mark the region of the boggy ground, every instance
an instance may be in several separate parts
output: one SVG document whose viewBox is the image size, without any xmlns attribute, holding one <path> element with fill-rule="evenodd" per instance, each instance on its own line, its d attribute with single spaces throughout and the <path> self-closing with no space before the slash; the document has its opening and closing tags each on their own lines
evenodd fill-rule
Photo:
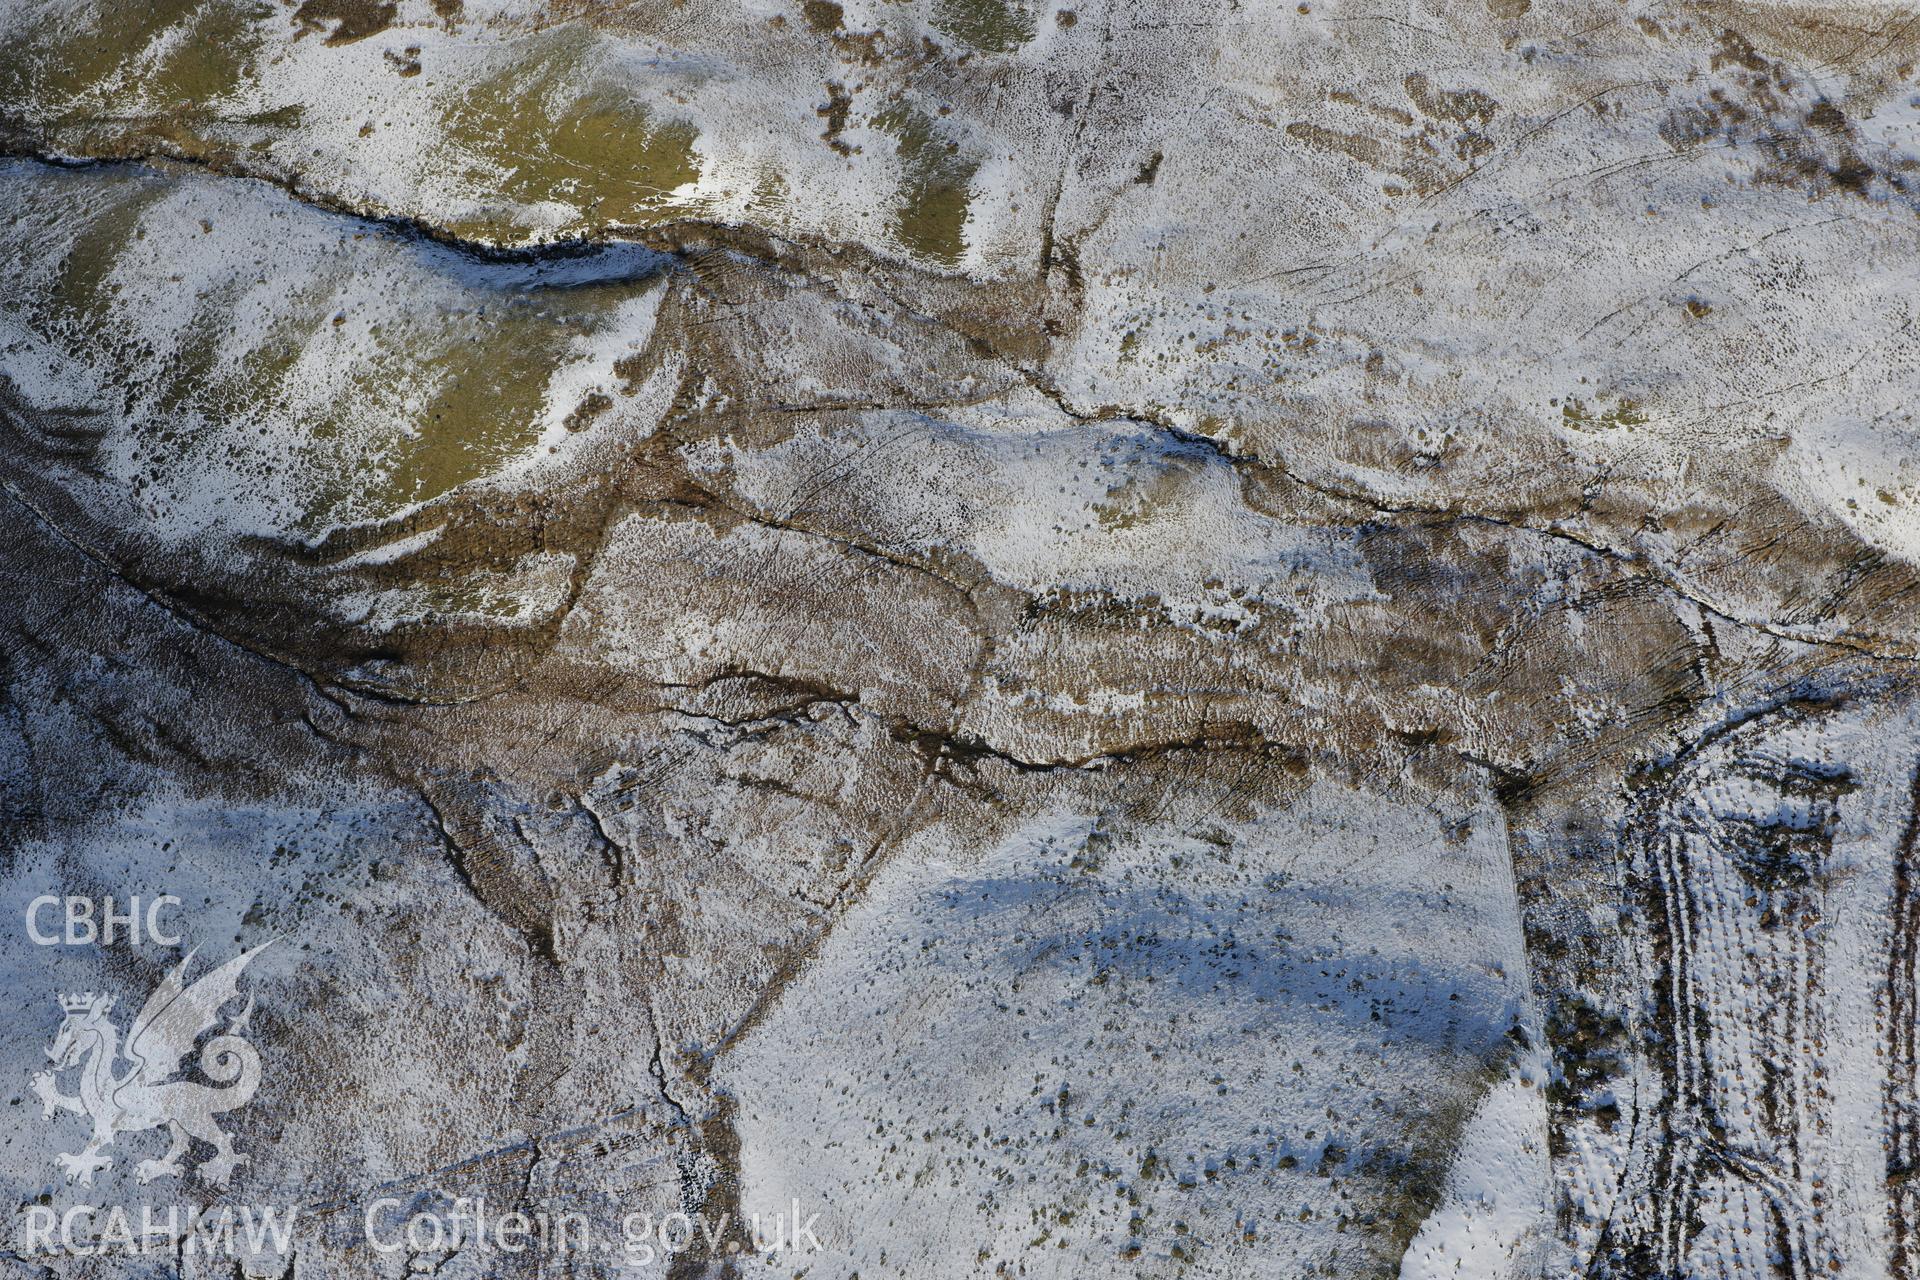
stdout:
<svg viewBox="0 0 1920 1280">
<path fill-rule="evenodd" d="M 751 1274 L 740 1216 L 799 1201 L 820 1212 L 825 1254 L 774 1258 L 775 1274 L 1761 1274 L 1905 1274 L 1911 1259 L 1913 622 L 1906 301 L 1874 283 L 1908 254 L 1902 27 L 1869 15 L 1651 10 L 1589 30 L 1540 5 L 1408 24 L 1334 7 L 1253 19 L 1087 9 L 765 13 L 744 41 L 676 10 L 529 14 L 312 6 L 249 13 L 240 38 L 196 34 L 210 11 L 152 12 L 77 63 L 55 6 L 15 9 L 3 258 L 8 592 L 6 894 L 158 882 L 187 897 L 208 953 L 280 937 L 257 964 L 267 1083 L 237 1129 L 254 1158 L 231 1195 L 308 1205 L 299 1274 L 400 1274 L 410 1259 L 370 1253 L 355 1226 L 374 1195 L 483 1194 L 500 1207 L 728 1214 L 732 1226 L 653 1270 Z M 52 1034 L 52 990 L 150 987 L 164 957 L 8 949 L 9 1053 L 26 1068 Z M 322 64 L 358 94 L 431 92 L 397 153 L 380 123 L 357 152 L 308 73 Z M 50 1159 L 65 1131 L 31 1117 L 3 1157 L 20 1202 L 74 1203 Z M 797 48 L 864 70 L 798 113 L 766 67 Z M 746 103 L 764 107 L 766 191 L 743 196 Z M 465 1252 L 420 1263 L 499 1275 L 555 1263 Z M 128 1158 L 90 1195 L 134 1197 Z"/>
</svg>

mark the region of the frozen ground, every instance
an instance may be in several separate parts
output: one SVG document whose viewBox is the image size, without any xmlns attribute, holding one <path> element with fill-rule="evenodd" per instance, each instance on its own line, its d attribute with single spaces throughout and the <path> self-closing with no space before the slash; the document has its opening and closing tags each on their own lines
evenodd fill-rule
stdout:
<svg viewBox="0 0 1920 1280">
<path fill-rule="evenodd" d="M 237 1261 L 175 1250 L 132 1261 L 29 1249 L 26 1223 L 80 1205 L 299 1206 L 294 1238 L 237 1260 L 244 1276 L 704 1276 L 1845 1277 L 1920 1280 L 1920 940 L 1915 249 L 1920 25 L 1896 5 L 1102 2 L 484 4 L 476 0 L 0 0 L 0 691 L 0 1198 L 0 1269 L 64 1277 L 233 1275 Z M 34 1092 L 73 992 L 112 994 L 123 1026 L 190 947 L 210 966 L 272 938 L 246 973 L 261 1084 L 228 1122 L 247 1162 L 228 1183 L 135 1175 L 165 1139 L 122 1132 L 91 1185 L 62 1176 L 88 1126 Z M 374 1248 L 361 1224 L 373 1201 L 442 1210 L 462 1196 L 594 1224 L 682 1213 L 724 1226 L 640 1253 Z M 177 895 L 181 946 L 36 947 L 24 927 L 37 896 Z M 800 1208 L 820 1243 L 754 1257 L 747 1221 Z"/>
</svg>

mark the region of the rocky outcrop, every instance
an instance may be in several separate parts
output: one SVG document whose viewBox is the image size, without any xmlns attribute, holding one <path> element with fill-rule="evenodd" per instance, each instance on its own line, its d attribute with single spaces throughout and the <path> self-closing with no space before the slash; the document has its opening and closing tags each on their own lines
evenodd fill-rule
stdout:
<svg viewBox="0 0 1920 1280">
<path fill-rule="evenodd" d="M 1911 259 L 1911 32 L 1879 10 L 1576 9 L 1516 2 L 1435 14 L 1333 6 L 1038 9 L 1008 0 L 869 6 L 22 3 L 1 11 L 0 500 L 9 510 L 0 796 L 12 821 L 0 867 L 16 923 L 36 895 L 170 894 L 209 960 L 276 938 L 250 969 L 264 1083 L 233 1128 L 250 1161 L 227 1188 L 138 1184 L 131 1157 L 79 1188 L 51 1159 L 84 1125 L 24 1101 L 4 1166 L 20 1212 L 82 1204 L 297 1205 L 302 1226 L 246 1274 L 1061 1275 L 1907 1275 L 1913 1267 L 1916 547 L 1906 271 Z M 443 1209 L 459 1197 L 586 1220 L 604 1237 L 681 1212 L 710 1229 L 639 1252 L 375 1246 L 367 1206 Z M 6 1055 L 38 1070 L 66 990 L 113 991 L 128 1015 L 178 959 L 166 947 L 44 948 L 8 941 Z M 753 1259 L 752 1214 L 816 1214 L 819 1244 Z M 20 1249 L 59 1275 L 105 1274 L 110 1260 Z M 175 1273 L 232 1271 L 183 1249 Z"/>
</svg>

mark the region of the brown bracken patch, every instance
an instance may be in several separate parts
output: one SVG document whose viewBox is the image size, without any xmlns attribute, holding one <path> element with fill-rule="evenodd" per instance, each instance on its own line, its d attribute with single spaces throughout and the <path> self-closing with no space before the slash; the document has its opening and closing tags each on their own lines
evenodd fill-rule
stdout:
<svg viewBox="0 0 1920 1280">
<path fill-rule="evenodd" d="M 816 109 L 816 113 L 827 121 L 827 128 L 820 136 L 834 150 L 843 155 L 851 155 L 853 148 L 839 137 L 848 123 L 852 97 L 843 84 L 829 81 L 826 86 L 829 96 L 827 104 Z"/>
<path fill-rule="evenodd" d="M 611 409 L 613 405 L 612 398 L 602 392 L 597 391 L 588 394 L 568 415 L 564 421 L 565 428 L 570 432 L 577 432 L 588 426 L 596 419 Z"/>
<path fill-rule="evenodd" d="M 304 0 L 294 16 L 295 20 L 310 30 L 320 30 L 329 21 L 336 25 L 324 42 L 327 46 L 345 45 L 367 38 L 387 29 L 392 25 L 398 5 L 390 0 Z"/>
</svg>

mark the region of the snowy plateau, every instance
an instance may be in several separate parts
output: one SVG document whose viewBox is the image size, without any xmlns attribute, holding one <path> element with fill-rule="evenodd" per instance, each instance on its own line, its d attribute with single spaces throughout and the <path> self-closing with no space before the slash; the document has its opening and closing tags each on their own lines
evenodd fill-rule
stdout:
<svg viewBox="0 0 1920 1280">
<path fill-rule="evenodd" d="M 0 0 L 0 1280 L 1100 1280 L 1920 1280 L 1920 9 L 1859 0 Z"/>
</svg>

